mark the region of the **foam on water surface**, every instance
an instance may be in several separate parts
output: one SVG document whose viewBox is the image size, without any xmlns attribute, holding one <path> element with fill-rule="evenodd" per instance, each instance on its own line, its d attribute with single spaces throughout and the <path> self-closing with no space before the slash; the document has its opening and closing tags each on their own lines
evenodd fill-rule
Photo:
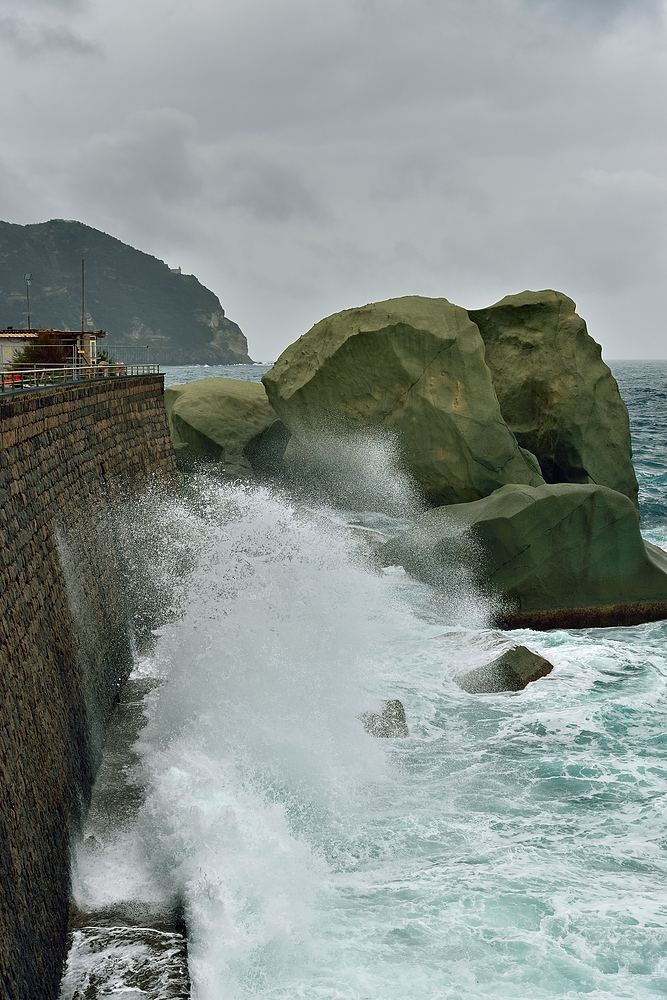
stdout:
<svg viewBox="0 0 667 1000">
<path fill-rule="evenodd" d="M 124 1000 L 184 1000 L 190 995 L 186 969 L 185 943 L 182 935 L 158 931 L 150 928 L 104 927 L 91 926 L 73 931 L 68 966 L 61 987 L 60 1000 L 99 1000 L 103 998 L 120 997 Z"/>
<path fill-rule="evenodd" d="M 198 481 L 198 502 L 168 513 L 191 558 L 179 585 L 178 614 L 160 633 L 147 670 L 163 680 L 148 698 L 149 721 L 137 747 L 148 796 L 127 833 L 126 870 L 116 855 L 97 891 L 112 895 L 116 886 L 158 884 L 166 896 L 184 901 L 193 996 L 199 1000 L 294 1000 L 477 1000 L 481 997 L 548 1000 L 585 995 L 597 1000 L 667 996 L 667 625 L 657 622 L 631 628 L 511 634 L 555 664 L 552 674 L 516 693 L 469 695 L 456 686 L 455 677 L 475 664 L 487 609 L 472 589 L 453 575 L 445 600 L 396 569 L 376 567 L 363 531 L 392 533 L 392 519 L 384 513 L 306 508 L 263 488 Z M 357 715 L 382 697 L 402 699 L 411 737 L 377 741 L 365 733 Z M 77 869 L 79 893 L 92 885 L 82 852 Z M 665 543 L 661 523 L 648 521 L 656 541 Z"/>
</svg>

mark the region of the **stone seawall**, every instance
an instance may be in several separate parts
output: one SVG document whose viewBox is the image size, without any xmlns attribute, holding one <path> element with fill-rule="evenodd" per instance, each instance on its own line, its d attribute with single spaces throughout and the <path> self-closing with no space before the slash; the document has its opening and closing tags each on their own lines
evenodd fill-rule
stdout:
<svg viewBox="0 0 667 1000">
<path fill-rule="evenodd" d="M 103 380 L 0 397 L 0 978 L 3 1000 L 48 1000 L 56 997 L 65 954 L 69 892 L 69 839 L 89 798 L 103 743 L 106 722 L 131 667 L 131 644 L 122 563 L 114 530 L 114 499 L 118 490 L 137 490 L 155 476 L 173 480 L 176 465 L 163 406 L 163 376 L 136 376 Z"/>
</svg>

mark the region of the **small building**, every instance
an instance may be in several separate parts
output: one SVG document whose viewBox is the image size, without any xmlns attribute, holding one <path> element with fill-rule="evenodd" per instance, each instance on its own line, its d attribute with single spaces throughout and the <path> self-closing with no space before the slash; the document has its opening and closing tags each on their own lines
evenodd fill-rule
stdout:
<svg viewBox="0 0 667 1000">
<path fill-rule="evenodd" d="M 28 330 L 9 328 L 0 329 L 0 369 L 11 365 L 15 356 L 18 352 L 32 343 L 36 342 L 39 337 L 46 335 L 54 341 L 58 346 L 71 349 L 72 361 L 85 366 L 95 365 L 97 361 L 97 342 L 108 334 L 102 330 L 80 332 L 74 331 L 62 331 L 47 329 L 32 329 Z M 54 366 L 62 364 L 54 361 Z"/>
</svg>

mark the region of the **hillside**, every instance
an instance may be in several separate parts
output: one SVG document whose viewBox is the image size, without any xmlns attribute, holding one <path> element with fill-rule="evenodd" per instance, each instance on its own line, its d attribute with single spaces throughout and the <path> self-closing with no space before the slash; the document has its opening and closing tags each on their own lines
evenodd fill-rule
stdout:
<svg viewBox="0 0 667 1000">
<path fill-rule="evenodd" d="M 33 273 L 33 282 L 30 288 L 30 316 L 32 328 L 81 329 L 81 259 L 85 259 L 87 328 L 107 330 L 108 336 L 103 345 L 121 345 L 125 348 L 150 348 L 150 360 L 167 364 L 205 363 L 212 364 L 250 363 L 246 339 L 238 325 L 227 319 L 217 296 L 192 276 L 172 271 L 163 261 L 135 249 L 102 232 L 75 221 L 54 220 L 44 223 L 22 226 L 0 221 L 0 327 L 27 328 L 24 273 Z"/>
</svg>

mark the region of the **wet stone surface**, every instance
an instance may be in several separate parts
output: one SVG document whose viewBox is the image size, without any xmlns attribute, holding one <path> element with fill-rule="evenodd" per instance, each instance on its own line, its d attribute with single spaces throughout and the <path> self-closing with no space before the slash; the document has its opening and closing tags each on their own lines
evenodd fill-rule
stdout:
<svg viewBox="0 0 667 1000">
<path fill-rule="evenodd" d="M 110 721 L 102 762 L 93 791 L 91 805 L 77 850 L 74 871 L 74 898 L 70 904 L 67 964 L 60 988 L 60 1000 L 96 1000 L 100 998 L 122 996 L 123 1000 L 183 1000 L 190 996 L 187 956 L 187 941 L 182 909 L 180 902 L 153 886 L 110 885 L 104 877 L 99 884 L 91 883 L 91 872 L 105 871 L 105 854 L 119 845 L 130 851 L 129 830 L 144 802 L 145 794 L 141 764 L 135 745 L 145 722 L 145 700 L 160 683 L 155 677 L 139 676 L 135 672 L 124 685 L 119 703 Z M 141 899 L 142 888 L 148 895 L 155 889 L 154 898 Z M 137 890 L 133 898 L 126 898 L 127 890 Z M 99 895 L 101 889 L 112 896 Z"/>
<path fill-rule="evenodd" d="M 182 934 L 143 927 L 110 927 L 86 926 L 72 932 L 68 966 L 61 985 L 61 1000 L 89 1000 L 120 995 L 126 1000 L 186 1000 L 190 995 L 187 973 L 187 953 L 186 942 Z"/>
</svg>

